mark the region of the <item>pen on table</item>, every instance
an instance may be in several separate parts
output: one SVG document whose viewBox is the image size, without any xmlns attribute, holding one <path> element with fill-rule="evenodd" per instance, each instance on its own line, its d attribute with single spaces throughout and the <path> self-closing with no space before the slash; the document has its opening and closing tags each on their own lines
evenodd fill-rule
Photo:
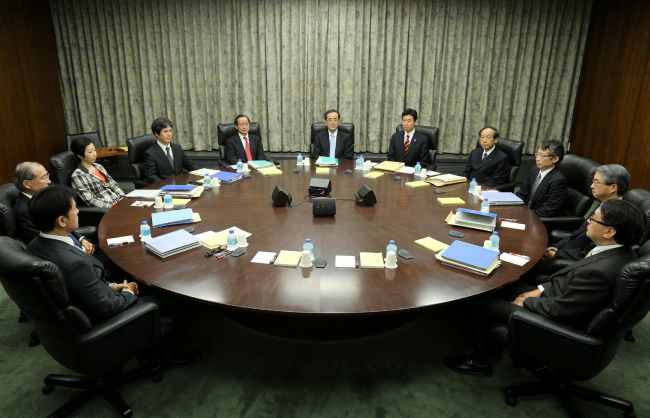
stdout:
<svg viewBox="0 0 650 418">
<path fill-rule="evenodd" d="M 231 251 L 228 251 L 215 255 L 215 257 L 217 260 L 222 259 L 230 255 L 231 253 Z"/>
<path fill-rule="evenodd" d="M 518 222 L 518 220 L 513 218 L 500 218 L 502 222 L 503 221 L 514 222 Z"/>
<path fill-rule="evenodd" d="M 523 258 L 530 259 L 530 257 L 525 255 L 514 253 L 512 252 L 507 253 L 510 254 L 510 255 L 519 257 Z"/>
</svg>

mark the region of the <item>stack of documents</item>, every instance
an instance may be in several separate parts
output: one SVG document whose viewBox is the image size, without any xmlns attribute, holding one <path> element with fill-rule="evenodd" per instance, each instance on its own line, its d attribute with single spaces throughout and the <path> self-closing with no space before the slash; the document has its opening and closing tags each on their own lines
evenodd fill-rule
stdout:
<svg viewBox="0 0 650 418">
<path fill-rule="evenodd" d="M 224 171 L 220 171 L 220 172 L 213 174 L 211 177 L 219 179 L 221 183 L 227 184 L 241 179 L 243 178 L 242 174 L 235 173 Z"/>
<path fill-rule="evenodd" d="M 501 264 L 499 260 L 499 253 L 493 250 L 484 248 L 479 246 L 456 240 L 446 249 L 435 255 L 440 260 L 441 264 L 484 276 L 488 275 Z"/>
<path fill-rule="evenodd" d="M 405 165 L 404 162 L 388 161 L 383 161 L 375 166 L 374 169 L 386 171 L 394 172 L 400 169 Z"/>
<path fill-rule="evenodd" d="M 207 174 L 210 176 L 220 171 L 220 170 L 204 168 L 203 168 L 192 171 L 190 171 L 189 174 L 197 175 L 203 177 Z"/>
<path fill-rule="evenodd" d="M 367 178 L 375 179 L 384 175 L 384 172 L 372 171 L 367 173 L 362 177 Z"/>
<path fill-rule="evenodd" d="M 247 162 L 249 167 L 253 169 L 258 170 L 262 168 L 271 167 L 275 164 L 271 162 L 266 160 L 250 160 Z"/>
<path fill-rule="evenodd" d="M 319 156 L 319 157 L 315 163 L 316 166 L 329 167 L 334 167 L 338 166 L 339 162 L 337 158 L 331 157 Z"/>
<path fill-rule="evenodd" d="M 203 189 L 199 189 L 200 186 L 189 184 L 180 185 L 170 184 L 171 185 L 166 185 L 160 188 L 159 194 L 163 195 L 167 193 L 175 197 L 190 197 L 195 196 L 198 190 L 203 191 Z"/>
<path fill-rule="evenodd" d="M 380 253 L 360 252 L 360 268 L 384 268 L 384 262 L 381 251 Z"/>
<path fill-rule="evenodd" d="M 427 182 L 422 180 L 417 180 L 415 181 L 407 182 L 406 181 L 405 186 L 412 188 L 414 188 L 427 187 L 431 185 Z"/>
<path fill-rule="evenodd" d="M 455 206 L 459 205 L 463 205 L 466 203 L 465 202 L 462 198 L 458 197 L 440 197 L 436 200 L 442 205 L 455 205 Z"/>
<path fill-rule="evenodd" d="M 515 194 L 511 192 L 486 191 L 481 193 L 480 199 L 483 200 L 488 199 L 490 206 L 495 205 L 521 205 L 525 202 Z"/>
<path fill-rule="evenodd" d="M 274 166 L 276 165 L 273 165 L 268 167 L 262 168 L 261 168 L 257 171 L 264 176 L 268 176 L 281 175 L 284 173 L 279 169 Z"/>
<path fill-rule="evenodd" d="M 160 257 L 165 258 L 170 256 L 199 246 L 200 244 L 198 239 L 185 230 L 181 229 L 176 231 L 156 237 L 144 242 L 145 248 Z"/>
<path fill-rule="evenodd" d="M 449 245 L 439 241 L 429 236 L 413 241 L 417 244 L 427 249 L 435 254 L 449 247 Z"/>
<path fill-rule="evenodd" d="M 449 215 L 445 220 L 447 224 L 452 225 L 487 231 L 492 231 L 496 226 L 497 214 L 493 213 L 489 213 L 463 208 L 457 208 L 455 214 L 451 213 Z"/>
<path fill-rule="evenodd" d="M 442 175 L 437 175 L 433 177 L 428 178 L 426 181 L 436 186 L 444 186 L 453 184 L 466 182 L 467 180 L 465 177 L 452 174 L 440 174 Z"/>
<path fill-rule="evenodd" d="M 157 212 L 152 213 L 152 224 L 154 228 L 174 225 L 191 223 L 196 222 L 195 215 L 191 209 L 187 208 L 186 209 L 172 210 L 171 211 Z"/>
<path fill-rule="evenodd" d="M 155 199 L 155 197 L 159 196 L 160 192 L 160 190 L 156 189 L 136 189 L 126 194 L 126 197 L 133 198 L 138 198 Z"/>
<path fill-rule="evenodd" d="M 303 253 L 299 251 L 295 251 L 281 250 L 277 256 L 273 264 L 278 266 L 289 267 L 297 267 L 300 261 L 302 254 Z"/>
</svg>

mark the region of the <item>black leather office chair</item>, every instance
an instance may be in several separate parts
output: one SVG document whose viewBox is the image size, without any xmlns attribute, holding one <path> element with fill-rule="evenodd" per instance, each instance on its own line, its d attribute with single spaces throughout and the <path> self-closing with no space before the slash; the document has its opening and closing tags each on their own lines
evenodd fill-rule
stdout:
<svg viewBox="0 0 650 418">
<path fill-rule="evenodd" d="M 0 186 L 0 235 L 7 236 L 14 238 L 16 237 L 16 222 L 13 207 L 16 200 L 19 194 L 19 191 L 13 183 L 7 183 Z"/>
<path fill-rule="evenodd" d="M 427 138 L 428 142 L 429 152 L 428 150 L 427 160 L 423 162 L 429 170 L 435 170 L 437 166 L 436 161 L 437 151 L 439 136 L 439 130 L 437 127 L 422 125 L 415 125 L 416 131 L 422 134 Z M 396 126 L 396 132 L 403 132 L 404 130 L 402 123 Z"/>
<path fill-rule="evenodd" d="M 315 138 L 318 133 L 327 129 L 326 123 L 322 122 L 316 122 L 312 123 L 310 131 L 310 155 L 313 160 L 319 158 L 314 153 L 314 146 L 313 146 Z M 339 129 L 347 133 L 351 136 L 353 144 L 355 140 L 355 125 L 351 123 L 340 123 L 338 130 Z"/>
<path fill-rule="evenodd" d="M 613 286 L 611 304 L 594 316 L 586 331 L 580 330 L 556 323 L 540 315 L 524 310 L 513 313 L 509 320 L 510 338 L 510 350 L 513 357 L 542 381 L 506 387 L 504 391 L 506 403 L 512 406 L 516 405 L 518 397 L 554 393 L 558 395 L 572 417 L 581 416 L 571 396 L 596 402 L 624 411 L 624 416 L 631 417 L 635 416 L 632 403 L 628 401 L 575 385 L 573 381 L 584 381 L 592 378 L 602 371 L 614 358 L 624 333 L 642 320 L 650 308 L 650 257 L 646 256 L 625 266 Z"/>
<path fill-rule="evenodd" d="M 71 176 L 74 171 L 79 165 L 79 158 L 71 151 L 65 151 L 52 156 L 49 160 L 52 170 L 51 176 L 54 183 L 67 186 L 71 186 Z M 91 226 L 98 227 L 100 221 L 108 209 L 88 206 L 81 200 L 81 199 L 77 198 L 77 206 L 79 210 L 79 226 Z"/>
<path fill-rule="evenodd" d="M 158 381 L 163 377 L 160 365 L 153 365 L 126 373 L 120 373 L 120 367 L 129 359 L 152 348 L 158 343 L 160 332 L 160 315 L 158 306 L 153 303 L 140 302 L 132 307 L 98 324 L 92 324 L 82 310 L 70 303 L 66 286 L 59 268 L 54 264 L 34 256 L 26 251 L 21 243 L 9 237 L 0 237 L 0 281 L 9 296 L 35 324 L 43 346 L 50 355 L 63 366 L 82 375 L 76 376 L 51 374 L 44 378 L 43 393 L 51 393 L 56 386 L 84 389 L 82 393 L 55 411 L 51 416 L 65 416 L 77 409 L 95 394 L 102 395 L 121 416 L 131 416 L 131 410 L 115 389 L 118 384 L 128 382 L 144 376 L 154 376 L 154 381 Z"/>
<path fill-rule="evenodd" d="M 78 137 L 88 137 L 92 142 L 96 148 L 103 148 L 104 146 L 103 142 L 98 132 L 85 132 L 87 133 L 68 134 L 66 135 L 67 147 L 69 150 L 73 140 Z"/>
<path fill-rule="evenodd" d="M 136 189 L 145 187 L 148 183 L 146 180 L 145 176 L 144 153 L 148 148 L 156 143 L 156 138 L 152 135 L 143 135 L 127 139 L 128 155 L 129 161 L 134 178 L 133 182 Z"/>
<path fill-rule="evenodd" d="M 572 231 L 578 228 L 588 215 L 588 212 L 594 202 L 593 196 L 591 192 L 591 184 L 593 172 L 600 164 L 590 159 L 572 154 L 566 154 L 561 162 L 558 166 L 559 170 L 565 175 L 567 182 L 567 195 L 563 209 L 564 213 L 561 215 L 553 217 L 540 217 L 549 232 L 552 241 L 561 236 L 556 236 L 553 231 L 557 230 Z"/>
<path fill-rule="evenodd" d="M 229 165 L 226 160 L 225 155 L 225 140 L 231 136 L 236 134 L 237 132 L 236 128 L 234 123 L 223 123 L 217 125 L 217 131 L 220 156 L 219 164 L 223 166 Z M 249 133 L 258 136 L 262 142 L 262 137 L 259 122 L 250 122 Z"/>
</svg>

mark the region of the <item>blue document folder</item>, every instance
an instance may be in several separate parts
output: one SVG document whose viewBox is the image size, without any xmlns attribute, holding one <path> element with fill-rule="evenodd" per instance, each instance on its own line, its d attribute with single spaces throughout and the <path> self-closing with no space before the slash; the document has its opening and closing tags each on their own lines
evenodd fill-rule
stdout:
<svg viewBox="0 0 650 418">
<path fill-rule="evenodd" d="M 456 240 L 445 250 L 441 253 L 441 257 L 458 263 L 483 270 L 487 270 L 499 255 L 497 251 L 492 250 L 464 242 Z"/>
<path fill-rule="evenodd" d="M 224 171 L 219 171 L 211 176 L 211 177 L 219 179 L 221 183 L 228 183 L 239 180 L 243 177 L 242 176 L 241 174 Z"/>
<path fill-rule="evenodd" d="M 490 205 L 520 205 L 524 203 L 522 199 L 515 194 L 511 192 L 493 192 L 487 191 L 482 193 L 481 200 L 488 199 Z"/>
<path fill-rule="evenodd" d="M 145 248 L 162 258 L 200 246 L 200 242 L 195 236 L 183 229 L 181 229 L 176 231 L 159 236 L 145 242 Z"/>
<path fill-rule="evenodd" d="M 161 191 L 190 191 L 197 187 L 196 185 L 187 184 L 181 185 L 177 185 L 174 184 L 170 185 L 166 185 L 160 188 Z"/>
<path fill-rule="evenodd" d="M 152 213 L 152 224 L 154 228 L 167 226 L 180 224 L 184 224 L 193 222 L 193 213 L 192 209 L 181 209 L 179 210 L 175 210 L 160 212 L 156 212 Z"/>
</svg>

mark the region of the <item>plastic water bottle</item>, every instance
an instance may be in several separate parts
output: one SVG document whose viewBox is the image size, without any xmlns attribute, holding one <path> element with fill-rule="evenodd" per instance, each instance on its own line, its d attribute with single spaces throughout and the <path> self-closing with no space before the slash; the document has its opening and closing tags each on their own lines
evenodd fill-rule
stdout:
<svg viewBox="0 0 650 418">
<path fill-rule="evenodd" d="M 141 221 L 140 230 L 140 238 L 142 242 L 147 241 L 151 239 L 151 229 L 146 220 Z"/>
<path fill-rule="evenodd" d="M 360 170 L 364 169 L 363 168 L 363 156 L 360 154 L 358 154 L 358 155 L 355 162 L 355 169 Z"/>
<path fill-rule="evenodd" d="M 238 159 L 236 166 L 236 172 L 239 173 L 243 173 L 243 164 L 241 160 L 242 159 Z"/>
<path fill-rule="evenodd" d="M 238 247 L 238 240 L 233 229 L 230 229 L 227 238 L 227 250 L 232 251 L 236 250 Z"/>
<path fill-rule="evenodd" d="M 498 232 L 494 229 L 492 234 L 490 238 L 492 249 L 499 251 L 500 239 Z"/>
<path fill-rule="evenodd" d="M 468 192 L 473 194 L 474 193 L 475 193 L 477 187 L 477 183 L 475 178 L 472 178 L 470 183 Z"/>
<path fill-rule="evenodd" d="M 361 163 L 362 169 L 365 161 L 363 154 L 360 154 L 359 156 Z"/>
<path fill-rule="evenodd" d="M 172 206 L 172 197 L 170 193 L 168 192 L 166 192 L 164 196 L 164 206 L 168 208 Z"/>
<path fill-rule="evenodd" d="M 301 152 L 299 152 L 296 157 L 296 162 L 297 166 L 302 166 L 304 162 L 304 160 L 303 156 Z"/>
<path fill-rule="evenodd" d="M 415 169 L 414 174 L 417 178 L 421 177 L 422 169 L 422 167 L 420 163 L 421 162 L 417 162 L 414 168 Z"/>
<path fill-rule="evenodd" d="M 309 251 L 311 255 L 311 259 L 313 262 L 314 258 L 314 247 L 311 241 L 311 239 L 307 238 L 303 246 L 303 251 Z"/>
<path fill-rule="evenodd" d="M 392 252 L 396 254 L 397 256 L 397 247 L 394 240 L 390 240 L 386 248 L 386 254 L 389 254 L 387 253 Z"/>
<path fill-rule="evenodd" d="M 212 184 L 210 175 L 206 172 L 204 175 L 203 182 L 203 187 L 206 189 L 210 189 L 212 188 Z"/>
<path fill-rule="evenodd" d="M 484 198 L 481 204 L 480 211 L 485 213 L 489 213 L 490 212 L 490 208 L 489 201 L 487 198 Z"/>
</svg>

